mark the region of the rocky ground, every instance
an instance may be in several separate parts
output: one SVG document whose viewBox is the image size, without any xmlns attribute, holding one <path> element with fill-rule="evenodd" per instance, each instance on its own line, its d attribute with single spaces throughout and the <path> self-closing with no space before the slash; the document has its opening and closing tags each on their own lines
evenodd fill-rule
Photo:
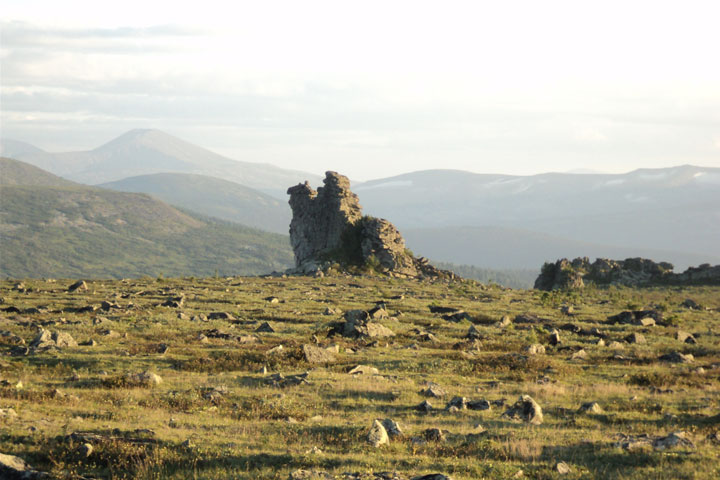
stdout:
<svg viewBox="0 0 720 480">
<path fill-rule="evenodd" d="M 467 281 L 424 281 L 371 277 L 336 276 L 320 278 L 261 278 L 151 279 L 112 281 L 6 281 L 0 283 L 0 478 L 84 478 L 451 479 L 504 478 L 719 478 L 720 469 L 720 287 L 584 289 L 581 293 L 508 290 Z"/>
</svg>

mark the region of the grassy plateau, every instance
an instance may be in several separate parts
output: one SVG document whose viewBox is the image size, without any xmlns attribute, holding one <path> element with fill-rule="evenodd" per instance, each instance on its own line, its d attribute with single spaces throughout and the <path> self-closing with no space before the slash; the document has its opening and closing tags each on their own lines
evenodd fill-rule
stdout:
<svg viewBox="0 0 720 480">
<path fill-rule="evenodd" d="M 73 280 L 0 281 L 0 453 L 19 456 L 35 469 L 62 479 L 261 479 L 322 478 L 355 479 L 406 478 L 439 473 L 456 480 L 521 478 L 684 479 L 720 478 L 720 287 L 598 288 L 553 293 L 488 286 L 469 280 L 417 281 L 384 277 L 339 275 L 320 278 L 290 277 L 149 278 L 125 280 L 87 280 L 87 289 L 68 290 Z M 347 311 L 371 309 L 383 301 L 387 315 L 374 320 L 396 333 L 388 338 L 348 337 L 333 333 Z M 530 395 L 543 409 L 543 422 L 539 426 L 502 416 L 522 395 Z M 366 440 L 375 419 L 396 421 L 403 432 L 376 448 Z M 40 330 L 70 334 L 79 345 L 37 348 L 31 344 Z M 655 322 L 613 322 L 608 317 L 627 310 L 654 310 Z M 445 408 L 454 397 L 488 401 L 485 409 Z M 429 307 L 453 307 L 468 314 L 445 319 Z M 305 344 L 319 347 L 329 356 L 318 362 L 303 351 Z M 661 361 L 660 356 L 677 351 L 686 362 Z M 661 440 L 674 433 L 683 440 L 669 446 Z M 597 401 L 596 412 L 580 412 L 580 406 Z M 540 344 L 546 353 L 531 354 L 526 347 Z M 358 365 L 375 368 L 359 374 L 348 373 Z M 678 332 L 692 334 L 695 344 L 678 337 Z M 424 412 L 415 408 L 425 400 L 433 406 Z M 552 330 L 558 330 L 560 342 L 553 346 Z"/>
</svg>

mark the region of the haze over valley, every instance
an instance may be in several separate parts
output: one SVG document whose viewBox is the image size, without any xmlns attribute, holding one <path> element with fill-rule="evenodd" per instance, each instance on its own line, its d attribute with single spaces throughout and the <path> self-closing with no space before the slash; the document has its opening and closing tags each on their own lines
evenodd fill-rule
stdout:
<svg viewBox="0 0 720 480">
<path fill-rule="evenodd" d="M 552 173 L 529 176 L 492 175 L 450 170 L 421 171 L 353 184 L 366 213 L 388 219 L 401 229 L 411 250 L 434 261 L 497 270 L 538 270 L 542 263 L 566 256 L 618 258 L 642 257 L 674 263 L 677 270 L 704 263 L 720 263 L 720 168 L 687 166 L 637 170 L 626 174 Z M 319 176 L 268 165 L 237 162 L 157 130 L 133 130 L 91 151 L 64 153 L 47 152 L 23 141 L 2 139 L 2 156 L 20 159 L 24 164 L 4 160 L 3 174 L 5 187 L 3 204 L 5 231 L 22 232 L 22 228 L 38 229 L 17 212 L 8 211 L 11 205 L 35 205 L 36 211 L 44 210 L 49 224 L 78 227 L 87 220 L 88 210 L 107 200 L 115 213 L 117 233 L 136 223 L 131 217 L 157 205 L 130 193 L 148 195 L 165 205 L 167 215 L 156 214 L 161 223 L 200 232 L 197 215 L 230 223 L 216 223 L 215 229 L 227 230 L 223 225 L 252 228 L 287 236 L 291 215 L 285 190 L 306 180 L 316 188 L 320 183 Z M 128 253 L 123 261 L 96 259 L 95 274 L 125 275 L 148 268 L 154 273 L 190 273 L 176 265 L 148 262 L 147 256 Z M 13 255 L 6 254 L 2 266 L 4 275 L 37 276 L 61 273 L 54 267 L 42 267 L 43 255 L 36 256 L 22 268 L 15 259 L 11 270 L 7 265 Z M 261 261 L 246 271 L 259 272 L 290 266 L 287 240 L 279 241 L 280 263 Z M 56 188 L 51 196 L 40 201 L 39 187 L 51 177 L 36 168 L 50 171 Z M 234 236 L 215 233 L 212 239 L 220 248 L 231 249 Z M 62 203 L 75 205 L 71 214 L 53 205 Z M 33 240 L 40 252 L 42 243 L 52 244 L 51 237 Z M 210 272 L 224 262 L 209 262 L 203 271 Z M 138 265 L 119 268 L 117 262 L 134 262 Z M 56 190 L 60 186 L 72 185 L 74 192 Z M 103 241 L 85 239 L 102 249 Z M 68 220 L 68 215 L 83 217 L 84 221 Z M 86 202 L 78 201 L 78 188 Z M 123 196 L 110 191 L 130 192 Z M 187 269 L 196 261 L 188 260 Z"/>
</svg>

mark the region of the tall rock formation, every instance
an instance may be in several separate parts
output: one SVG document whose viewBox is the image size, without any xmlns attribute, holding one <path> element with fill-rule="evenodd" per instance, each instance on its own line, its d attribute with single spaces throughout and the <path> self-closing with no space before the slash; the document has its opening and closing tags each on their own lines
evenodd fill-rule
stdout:
<svg viewBox="0 0 720 480">
<path fill-rule="evenodd" d="M 406 248 L 404 240 L 399 231 L 387 220 L 364 216 L 357 196 L 351 192 L 348 178 L 335 172 L 328 171 L 323 182 L 324 186 L 315 191 L 307 182 L 289 188 L 287 192 L 290 196 L 289 203 L 293 213 L 290 229 L 291 244 L 294 250 L 296 267 L 293 273 L 306 274 L 316 272 L 333 263 L 338 263 L 343 266 L 365 266 L 390 275 L 411 277 L 426 276 L 445 276 L 452 277 L 452 273 L 435 269 L 425 259 L 413 257 Z"/>
<path fill-rule="evenodd" d="M 295 254 L 295 261 L 297 267 L 319 259 L 322 254 L 330 253 L 341 245 L 341 237 L 348 229 L 362 218 L 361 208 L 357 196 L 351 192 L 349 179 L 335 172 L 326 172 L 324 187 L 319 187 L 317 192 L 310 186 L 308 182 L 289 188 L 287 192 L 290 196 L 289 203 L 293 213 L 290 229 L 291 244 Z"/>
</svg>

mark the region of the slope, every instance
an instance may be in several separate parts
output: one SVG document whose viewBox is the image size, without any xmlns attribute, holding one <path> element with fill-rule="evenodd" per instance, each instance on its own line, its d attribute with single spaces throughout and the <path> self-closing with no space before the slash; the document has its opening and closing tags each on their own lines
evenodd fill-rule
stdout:
<svg viewBox="0 0 720 480">
<path fill-rule="evenodd" d="M 170 275 L 257 274 L 285 268 L 292 264 L 292 256 L 287 237 L 181 211 L 144 194 L 124 193 L 83 186 L 1 185 L 0 190 L 0 276 L 15 277 L 119 277 L 151 275 Z"/>
<path fill-rule="evenodd" d="M 291 212 L 287 203 L 248 187 L 232 182 L 202 175 L 174 173 L 163 173 L 126 178 L 119 181 L 102 184 L 101 187 L 119 191 L 129 192 L 146 193 L 167 203 L 206 215 L 277 233 L 287 234 L 291 218 Z"/>
<path fill-rule="evenodd" d="M 18 161 L 10 158 L 0 157 L 0 185 L 26 185 L 49 186 L 71 186 L 75 185 L 74 183 L 52 174 L 27 163 Z"/>
</svg>

